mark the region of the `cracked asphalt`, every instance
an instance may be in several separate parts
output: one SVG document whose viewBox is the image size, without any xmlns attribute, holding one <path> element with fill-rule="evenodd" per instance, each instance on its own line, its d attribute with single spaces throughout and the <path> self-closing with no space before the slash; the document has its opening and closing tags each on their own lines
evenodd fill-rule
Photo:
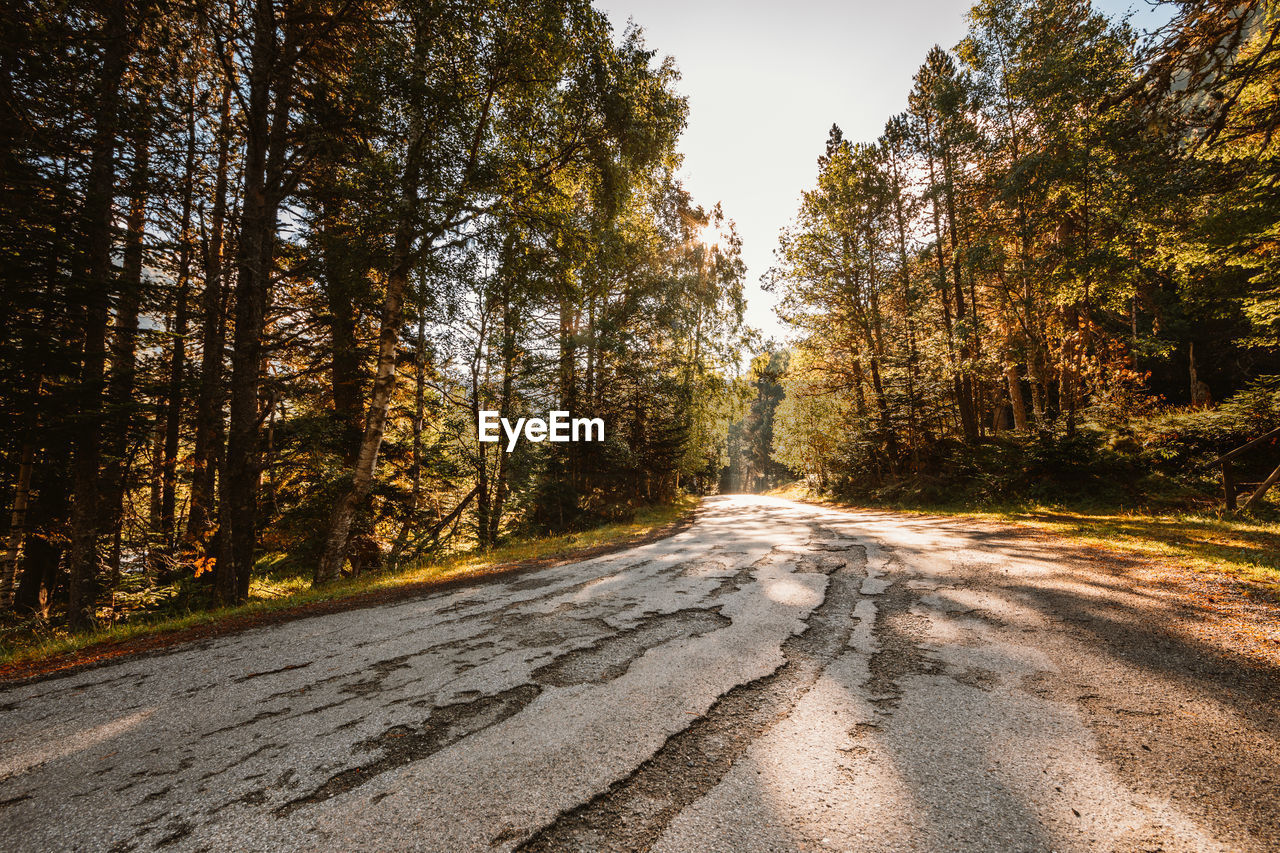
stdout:
<svg viewBox="0 0 1280 853">
<path fill-rule="evenodd" d="M 1280 670 L 1205 642 L 1186 627 L 1203 615 L 1166 594 L 1134 584 L 1106 557 L 1010 528 L 879 512 L 846 512 L 758 496 L 707 498 L 694 524 L 669 538 L 610 555 L 370 608 L 299 619 L 74 674 L 0 689 L 0 826 L 5 850 L 63 850 L 784 851 L 1011 850 L 1044 851 L 1280 850 Z"/>
</svg>

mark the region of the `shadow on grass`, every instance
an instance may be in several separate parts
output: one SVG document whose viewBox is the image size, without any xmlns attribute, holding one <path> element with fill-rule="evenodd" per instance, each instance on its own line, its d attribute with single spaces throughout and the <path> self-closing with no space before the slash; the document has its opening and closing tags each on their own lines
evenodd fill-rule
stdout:
<svg viewBox="0 0 1280 853">
<path fill-rule="evenodd" d="M 1280 593 L 1280 526 L 1263 522 L 1174 516 L 1145 516 L 1045 510 L 1010 513 L 1010 518 L 1048 525 L 1054 532 L 1084 536 L 1111 547 L 1137 547 L 1139 553 L 1190 558 L 1200 564 L 1199 568 L 1216 567 L 1248 580 L 1270 585 L 1273 593 Z"/>
</svg>

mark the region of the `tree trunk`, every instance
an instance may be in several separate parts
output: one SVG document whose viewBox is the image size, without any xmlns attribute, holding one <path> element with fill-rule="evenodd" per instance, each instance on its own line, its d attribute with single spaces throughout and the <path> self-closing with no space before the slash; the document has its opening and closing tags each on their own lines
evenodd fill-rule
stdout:
<svg viewBox="0 0 1280 853">
<path fill-rule="evenodd" d="M 569 291 L 570 283 L 562 281 L 559 286 L 558 303 L 558 373 L 557 392 L 560 409 L 572 412 L 577 410 L 577 331 L 579 318 L 575 300 Z M 560 470 L 561 483 L 557 491 L 558 516 L 560 525 L 564 523 L 563 509 L 566 500 L 572 500 L 572 511 L 576 513 L 579 500 L 580 469 L 577 443 L 566 443 L 552 451 L 564 462 Z"/>
<path fill-rule="evenodd" d="M 230 112 L 231 86 L 224 83 L 220 113 L 218 152 L 209 238 L 204 261 L 204 289 L 202 297 L 201 372 L 194 429 L 192 485 L 185 537 L 187 548 L 193 548 L 207 537 L 213 511 L 217 471 L 218 440 L 222 421 L 222 381 L 225 332 L 223 288 L 224 242 L 231 129 Z"/>
<path fill-rule="evenodd" d="M 415 355 L 415 403 L 413 427 L 413 464 L 411 478 L 411 513 L 417 513 L 421 500 L 421 473 L 423 450 L 423 434 L 425 422 L 425 346 L 426 314 L 424 300 L 419 298 L 416 348 Z"/>
<path fill-rule="evenodd" d="M 33 496 L 29 506 L 27 525 L 32 533 L 25 542 L 21 575 L 15 595 L 15 610 L 37 614 L 47 619 L 56 592 L 61 585 L 60 567 L 65 553 L 60 537 L 56 535 L 68 513 L 70 502 L 68 468 L 64 461 L 49 457 L 47 447 L 44 454 L 46 460 L 39 470 L 33 472 Z"/>
<path fill-rule="evenodd" d="M 1048 427 L 1047 414 L 1047 381 L 1044 374 L 1043 353 L 1039 346 L 1034 346 L 1028 356 L 1028 364 L 1033 412 L 1038 429 L 1044 429 Z"/>
<path fill-rule="evenodd" d="M 149 530 L 151 535 L 147 544 L 147 555 L 146 566 L 149 573 L 154 572 L 156 576 L 163 573 L 163 567 L 156 558 L 158 554 L 165 552 L 163 534 L 163 496 L 165 433 L 166 424 L 158 419 L 152 431 L 151 440 L 149 488 Z"/>
<path fill-rule="evenodd" d="M 480 550 L 487 549 L 487 536 L 491 511 L 491 498 L 489 478 L 489 464 L 488 443 L 476 442 L 477 461 L 475 473 L 476 485 L 476 527 L 477 545 Z M 482 386 L 479 380 L 478 362 L 483 355 L 478 350 L 476 354 L 477 362 L 472 369 L 472 387 L 471 402 L 472 418 L 478 423 Z M 504 452 L 500 445 L 497 450 L 500 457 Z M 483 341 L 476 349 L 483 350 Z"/>
<path fill-rule="evenodd" d="M 864 391 L 865 379 L 860 357 L 855 357 L 852 362 L 851 369 L 855 394 L 855 411 L 859 421 L 866 422 L 868 415 Z"/>
<path fill-rule="evenodd" d="M 502 344 L 502 388 L 499 403 L 500 417 L 510 417 L 512 404 L 514 364 L 516 355 L 515 324 L 512 314 L 510 280 L 504 276 Z M 507 479 L 509 454 L 500 452 L 497 462 L 495 494 L 486 535 L 488 547 L 497 546 L 504 506 L 508 491 Z"/>
<path fill-rule="evenodd" d="M 2 565 L 0 565 L 0 611 L 6 611 L 12 608 L 14 592 L 23 540 L 26 532 L 26 520 L 30 497 L 35 450 L 34 444 L 29 440 L 23 443 L 20 457 L 18 477 L 13 501 L 10 512 L 10 523 Z"/>
<path fill-rule="evenodd" d="M 1064 311 L 1064 340 L 1062 364 L 1060 368 L 1059 390 L 1060 406 L 1066 408 L 1066 434 L 1073 437 L 1077 424 L 1077 381 L 1076 362 L 1078 345 L 1079 315 L 1074 307 L 1066 307 Z"/>
<path fill-rule="evenodd" d="M 972 344 L 974 331 L 966 326 L 967 311 L 960 265 L 957 257 L 959 250 L 958 228 L 954 170 L 949 152 L 943 151 L 943 166 L 948 212 L 948 228 L 951 251 L 953 255 L 951 267 L 954 291 L 956 324 L 960 326 L 959 358 L 961 368 L 958 398 L 959 413 L 965 440 L 970 443 L 977 441 L 979 428 L 974 406 L 974 393 L 971 360 L 974 355 Z"/>
<path fill-rule="evenodd" d="M 83 266 L 84 320 L 78 420 L 74 438 L 73 493 L 67 562 L 70 573 L 68 616 L 73 627 L 83 627 L 92 620 L 98 588 L 98 552 L 99 520 L 98 483 L 106 355 L 106 338 L 112 280 L 111 249 L 116 149 L 119 123 L 120 85 L 126 61 L 133 47 L 123 0 L 114 0 L 108 7 L 103 37 L 104 54 L 96 95 L 95 129 L 83 211 L 83 227 L 86 241 Z"/>
<path fill-rule="evenodd" d="M 414 260 L 413 246 L 421 228 L 419 202 L 422 163 L 426 145 L 424 116 L 420 104 L 415 101 L 410 114 L 404 165 L 399 188 L 399 218 L 393 240 L 391 264 L 388 272 L 380 326 L 376 369 L 359 452 L 352 468 L 350 483 L 335 503 L 330 519 L 324 547 L 314 575 L 314 584 L 320 585 L 336 581 L 345 562 L 351 528 L 359 507 L 369 494 L 396 381 L 396 354 L 405 297 L 408 291 Z M 461 194 L 469 182 L 477 164 L 479 147 L 491 113 L 495 91 L 491 86 L 486 96 L 457 192 Z M 422 53 L 431 34 L 420 30 L 416 35 L 413 66 L 416 75 L 424 73 Z M 436 230 L 424 236 L 422 242 L 428 246 L 443 233 L 448 217 L 435 224 Z"/>
<path fill-rule="evenodd" d="M 410 505 L 388 556 L 387 563 L 392 570 L 398 566 L 412 526 L 417 524 L 421 502 L 423 439 L 425 420 L 425 347 L 426 313 L 421 291 L 417 309 L 418 314 L 414 361 L 414 414 L 412 426 L 412 448 Z"/>
<path fill-rule="evenodd" d="M 254 561 L 257 532 L 257 501 L 261 472 L 259 387 L 261 383 L 263 344 L 269 303 L 279 204 L 281 200 L 294 72 L 292 63 L 278 64 L 277 25 L 273 0 L 256 0 L 254 30 L 248 86 L 249 94 L 244 120 L 246 138 L 242 211 L 238 235 L 235 320 L 225 478 L 219 515 L 220 543 L 215 582 L 219 598 L 226 604 L 246 598 Z"/>
<path fill-rule="evenodd" d="M 935 240 L 939 295 L 943 310 L 944 327 L 947 333 L 948 353 L 953 365 L 953 392 L 960 418 L 963 433 L 967 437 L 974 432 L 971 407 L 966 402 L 968 390 L 962 376 L 967 367 L 963 362 L 966 357 L 963 341 L 961 345 L 961 364 L 957 365 L 955 359 L 952 313 L 953 307 L 953 297 L 946 267 L 944 236 L 939 205 L 936 195 L 938 186 L 935 159 L 932 151 L 933 125 L 929 115 L 925 112 L 926 155 L 930 187 L 934 188 L 934 197 L 930 206 Z"/>
<path fill-rule="evenodd" d="M 348 467 L 355 463 L 362 440 L 361 417 L 361 362 L 356 333 L 357 321 L 354 294 L 363 283 L 351 270 L 346 256 L 348 247 L 339 232 L 338 219 L 340 201 L 331 197 L 320 200 L 322 223 L 322 258 L 325 272 L 324 287 L 331 334 L 330 367 L 334 414 L 341 432 L 341 446 L 344 462 Z"/>
<path fill-rule="evenodd" d="M 908 415 L 908 444 L 910 448 L 912 470 L 918 472 L 920 465 L 917 420 L 918 403 L 916 397 L 916 389 L 920 384 L 918 373 L 919 363 L 915 334 L 914 300 L 912 292 L 907 244 L 906 214 L 904 209 L 898 160 L 895 152 L 891 158 L 892 192 L 893 208 L 897 233 L 898 265 L 901 282 L 907 340 L 907 368 L 905 372 Z"/>
<path fill-rule="evenodd" d="M 171 330 L 172 348 L 169 383 L 164 407 L 165 415 L 165 436 L 161 475 L 160 527 L 161 549 L 166 556 L 170 555 L 174 544 L 176 524 L 176 488 L 177 460 L 181 423 L 182 383 L 185 367 L 192 246 L 191 217 L 193 202 L 196 146 L 194 88 L 188 108 L 188 129 L 180 229 L 180 238 L 177 291 L 175 297 L 174 322 Z"/>
<path fill-rule="evenodd" d="M 870 352 L 870 369 L 883 440 L 886 446 L 888 466 L 892 475 L 898 476 L 899 441 L 892 424 L 889 403 L 881 375 L 881 365 L 885 352 L 879 296 L 879 283 L 876 276 L 877 260 L 873 235 L 868 233 L 864 242 L 868 248 L 868 274 L 867 301 L 870 312 L 870 322 L 866 329 L 867 341 Z"/>
<path fill-rule="evenodd" d="M 1026 406 L 1021 387 L 1021 380 L 1016 363 L 1011 359 L 1007 359 L 1005 365 L 1005 375 L 1013 414 L 1014 428 L 1017 432 L 1025 432 L 1027 425 L 1027 415 Z"/>
<path fill-rule="evenodd" d="M 130 203 L 126 226 L 115 326 L 111 347 L 111 367 L 107 391 L 108 406 L 104 436 L 104 468 L 101 479 L 101 531 L 115 534 L 109 560 L 110 576 L 114 579 L 119 577 L 120 541 L 119 533 L 123 522 L 123 503 L 129 470 L 125 455 L 129 449 L 134 413 L 138 408 L 134 398 L 138 330 L 144 257 L 145 217 L 149 185 L 150 127 L 144 126 L 135 143 L 134 165 L 130 183 Z"/>
<path fill-rule="evenodd" d="M 331 516 L 324 551 L 317 566 L 314 580 L 318 586 L 338 579 L 345 559 L 350 531 L 359 505 L 369 495 L 396 378 L 395 358 L 404 299 L 408 286 L 414 223 L 407 219 L 401 222 L 396 238 L 393 269 L 388 277 L 379 340 L 377 368 L 363 437 L 353 471 L 351 483 L 337 501 Z M 415 175 L 412 192 L 416 203 L 417 182 Z"/>
<path fill-rule="evenodd" d="M 388 275 L 380 327 L 377 364 L 364 432 L 352 471 L 351 482 L 336 502 L 330 520 L 324 549 L 313 577 L 316 585 L 330 583 L 338 578 L 346 558 L 350 531 L 358 509 L 370 491 L 396 379 L 396 354 L 405 297 L 408 291 L 413 259 L 413 243 L 417 228 L 420 158 L 423 141 L 423 120 L 421 114 L 414 114 L 405 170 L 401 182 L 401 217 L 395 234 L 391 269 Z"/>
</svg>

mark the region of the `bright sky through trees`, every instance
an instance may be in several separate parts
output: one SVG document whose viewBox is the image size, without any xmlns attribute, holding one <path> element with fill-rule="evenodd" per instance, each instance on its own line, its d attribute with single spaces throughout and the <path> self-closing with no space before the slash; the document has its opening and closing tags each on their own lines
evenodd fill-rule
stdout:
<svg viewBox="0 0 1280 853">
<path fill-rule="evenodd" d="M 782 328 L 773 313 L 774 298 L 760 290 L 759 279 L 771 264 L 779 230 L 795 215 L 801 189 L 812 185 L 828 129 L 835 121 L 851 140 L 875 140 L 888 117 L 905 109 L 912 78 L 927 50 L 935 43 L 950 48 L 964 36 L 971 0 L 801 0 L 784 4 L 767 0 L 604 0 L 596 3 L 620 31 L 630 17 L 645 30 L 648 46 L 675 57 L 683 78 L 677 88 L 690 99 L 689 125 L 678 146 L 685 156 L 684 178 L 694 197 L 706 205 L 720 201 L 744 238 L 743 254 L 747 267 L 748 321 L 769 336 L 782 337 Z M 1102 0 L 1094 5 L 1114 16 L 1136 7 L 1139 29 L 1153 19 L 1143 0 Z"/>
</svg>

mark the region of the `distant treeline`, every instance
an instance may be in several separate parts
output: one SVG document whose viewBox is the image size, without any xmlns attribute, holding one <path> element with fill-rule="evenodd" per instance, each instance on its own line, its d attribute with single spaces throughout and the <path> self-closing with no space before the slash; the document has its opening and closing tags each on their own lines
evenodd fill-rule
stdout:
<svg viewBox="0 0 1280 853">
<path fill-rule="evenodd" d="M 242 601 L 263 567 L 313 575 L 316 581 L 413 561 L 450 538 L 485 549 L 513 530 L 567 529 L 673 495 L 679 486 L 712 484 L 720 469 L 728 386 L 718 370 L 736 363 L 742 305 L 738 240 L 721 214 L 696 206 L 673 176 L 686 110 L 671 63 L 658 62 L 635 30 L 618 35 L 586 0 L 251 0 L 245 4 L 209 0 L 8 3 L 0 37 L 0 132 L 5 134 L 0 202 L 0 423 L 0 502 L 8 528 L 0 573 L 0 607 L 83 623 L 120 613 L 123 601 Z M 606 421 L 605 442 L 520 445 L 512 454 L 476 440 L 477 412 L 490 409 L 513 418 L 558 409 Z"/>
<path fill-rule="evenodd" d="M 1146 38 L 1092 10 L 1088 0 L 986 0 L 971 10 L 969 32 L 952 53 L 935 46 L 916 74 L 907 112 L 890 118 L 878 141 L 852 143 L 834 126 L 794 223 L 783 233 L 771 281 L 798 339 L 785 364 L 773 364 L 784 394 L 771 420 L 773 459 L 823 488 L 865 491 L 933 478 L 977 476 L 973 462 L 996 437 L 1028 452 L 991 458 L 999 465 L 1068 466 L 1099 450 L 1100 434 L 1134 437 L 1134 419 L 1165 412 L 1136 442 L 1174 442 L 1179 428 L 1209 429 L 1220 446 L 1265 430 L 1280 416 L 1280 396 L 1272 385 L 1253 386 L 1254 405 L 1231 408 L 1234 424 L 1168 421 L 1168 405 L 1205 408 L 1280 370 L 1280 139 L 1280 14 L 1273 3 L 1206 0 L 1171 3 L 1172 23 Z"/>
</svg>

